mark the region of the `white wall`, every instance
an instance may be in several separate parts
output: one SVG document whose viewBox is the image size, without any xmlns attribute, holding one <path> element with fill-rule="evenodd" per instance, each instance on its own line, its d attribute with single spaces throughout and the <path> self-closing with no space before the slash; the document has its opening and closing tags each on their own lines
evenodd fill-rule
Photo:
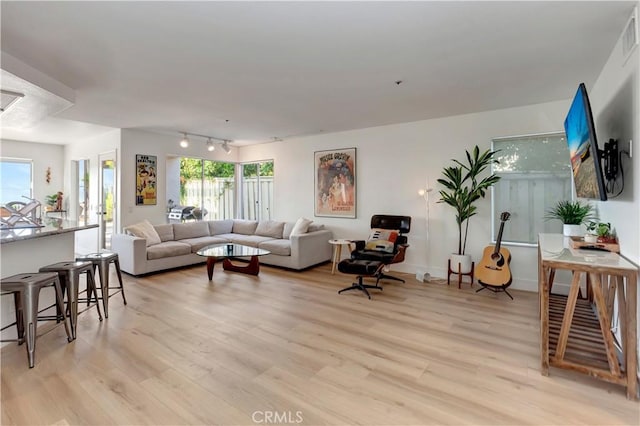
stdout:
<svg viewBox="0 0 640 426">
<path fill-rule="evenodd" d="M 338 238 L 367 238 L 370 229 L 369 222 L 372 214 L 397 214 L 413 216 L 412 228 L 408 238 L 411 245 L 404 263 L 393 265 L 395 269 L 412 273 L 425 268 L 434 276 L 445 277 L 448 255 L 456 249 L 457 235 L 454 212 L 450 207 L 436 203 L 440 196 L 435 191 L 431 193 L 429 248 L 426 241 L 426 213 L 425 202 L 417 193 L 418 189 L 424 188 L 427 178 L 433 188 L 439 189 L 436 181 L 441 175 L 442 168 L 453 158 L 462 159 L 465 150 L 477 144 L 483 149 L 489 149 L 493 137 L 560 131 L 569 105 L 569 100 L 530 106 L 330 134 L 314 136 L 245 147 L 240 150 L 240 161 L 253 161 L 273 158 L 275 174 L 274 217 L 279 220 L 294 220 L 303 215 L 330 227 Z M 313 217 L 313 194 L 314 184 L 313 151 L 356 146 L 357 219 Z M 535 248 L 509 247 L 513 255 L 512 267 L 514 278 L 513 287 L 537 291 L 537 253 Z M 490 200 L 489 196 L 479 203 L 479 214 L 471 219 L 467 253 L 479 261 L 483 248 L 491 242 Z"/>
<path fill-rule="evenodd" d="M 167 199 L 171 197 L 177 204 L 180 200 L 173 194 L 167 198 L 166 190 L 167 174 L 167 158 L 178 156 L 211 159 L 209 160 L 236 162 L 238 149 L 234 147 L 228 155 L 216 144 L 216 151 L 210 152 L 206 150 L 205 139 L 194 137 L 190 137 L 191 142 L 188 148 L 180 148 L 179 143 L 181 134 L 170 135 L 131 129 L 123 129 L 120 169 L 122 182 L 120 189 L 121 218 L 119 228 L 147 219 L 153 223 L 167 223 L 166 212 Z M 135 206 L 135 192 L 136 172 L 135 158 L 136 154 L 157 155 L 157 195 L 158 203 L 154 206 Z"/>
<path fill-rule="evenodd" d="M 622 53 L 621 39 L 619 40 L 612 52 L 602 72 L 590 92 L 590 100 L 594 117 L 599 145 L 601 149 L 609 138 L 618 139 L 619 149 L 629 151 L 629 144 L 631 140 L 633 156 L 631 159 L 623 155 L 625 188 L 620 197 L 597 203 L 600 219 L 611 223 L 617 231 L 621 248 L 621 253 L 637 264 L 640 264 L 640 64 L 640 50 L 637 46 L 630 58 L 625 62 Z"/>
<path fill-rule="evenodd" d="M 620 245 L 621 254 L 637 265 L 640 265 L 640 47 L 637 46 L 632 54 L 626 61 L 622 54 L 622 43 L 620 38 L 590 93 L 590 100 L 596 125 L 596 131 L 600 147 L 610 138 L 618 139 L 619 149 L 628 151 L 631 140 L 633 157 L 623 160 L 625 171 L 625 188 L 620 197 L 597 203 L 601 220 L 611 223 L 616 229 Z M 638 322 L 637 335 L 640 335 L 640 322 Z M 640 341 L 638 341 L 638 352 L 640 360 Z M 635 286 L 640 287 L 640 276 Z M 638 292 L 638 305 L 640 305 L 640 292 Z M 640 10 L 640 1 L 637 6 Z"/>
<path fill-rule="evenodd" d="M 97 211 L 100 203 L 99 194 L 100 155 L 110 152 L 116 152 L 116 182 L 120 174 L 117 169 L 121 161 L 118 157 L 120 147 L 121 129 L 114 130 L 84 141 L 69 144 L 65 146 L 64 156 L 65 172 L 65 190 L 70 193 L 75 192 L 75 188 L 72 188 L 73 176 L 75 170 L 72 166 L 72 161 L 89 159 L 89 214 L 88 219 L 90 223 L 94 224 L 98 223 Z M 75 232 L 75 253 L 86 253 L 98 250 L 98 228 Z M 74 216 L 69 218 L 75 220 Z"/>
<path fill-rule="evenodd" d="M 8 158 L 12 158 L 29 159 L 33 160 L 33 197 L 40 201 L 43 205 L 46 205 L 46 196 L 62 191 L 66 194 L 64 186 L 64 175 L 65 171 L 64 152 L 64 146 L 62 145 L 35 143 L 10 140 L 0 140 L 0 156 Z M 48 184 L 45 179 L 47 170 L 50 166 L 51 170 L 51 180 Z"/>
</svg>

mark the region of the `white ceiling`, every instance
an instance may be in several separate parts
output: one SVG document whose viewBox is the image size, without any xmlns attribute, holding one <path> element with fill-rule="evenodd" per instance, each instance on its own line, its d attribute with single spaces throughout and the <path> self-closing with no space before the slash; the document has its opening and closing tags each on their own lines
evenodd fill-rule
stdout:
<svg viewBox="0 0 640 426">
<path fill-rule="evenodd" d="M 233 140 L 238 144 L 255 143 L 280 138 L 369 127 L 571 98 L 580 82 L 592 85 L 610 54 L 636 2 L 233 2 L 1 2 L 2 50 L 74 90 L 76 104 L 42 123 L 48 131 L 31 130 L 25 140 L 36 140 L 40 132 L 55 140 L 65 140 L 64 133 L 54 138 L 51 132 L 64 132 L 69 120 L 99 125 L 95 131 L 104 132 L 106 126 L 172 132 L 184 131 Z"/>
</svg>

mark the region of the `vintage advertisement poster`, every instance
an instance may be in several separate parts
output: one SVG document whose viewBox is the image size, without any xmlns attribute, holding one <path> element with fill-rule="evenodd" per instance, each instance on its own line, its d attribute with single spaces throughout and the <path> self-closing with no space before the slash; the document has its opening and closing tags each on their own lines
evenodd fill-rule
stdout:
<svg viewBox="0 0 640 426">
<path fill-rule="evenodd" d="M 350 148 L 314 152 L 315 176 L 315 216 L 322 216 L 352 218 L 356 218 L 356 148 Z"/>
<path fill-rule="evenodd" d="M 156 186 L 157 157 L 152 155 L 146 155 L 136 154 L 136 205 L 156 205 L 157 201 L 157 184 Z"/>
</svg>

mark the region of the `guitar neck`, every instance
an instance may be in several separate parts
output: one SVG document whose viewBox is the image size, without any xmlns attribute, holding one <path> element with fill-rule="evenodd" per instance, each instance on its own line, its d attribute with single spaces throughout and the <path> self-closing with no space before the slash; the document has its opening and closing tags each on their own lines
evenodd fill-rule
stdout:
<svg viewBox="0 0 640 426">
<path fill-rule="evenodd" d="M 498 235 L 494 252 L 495 254 L 499 253 L 500 249 L 502 236 L 505 223 L 505 221 L 501 221 L 500 227 Z"/>
</svg>

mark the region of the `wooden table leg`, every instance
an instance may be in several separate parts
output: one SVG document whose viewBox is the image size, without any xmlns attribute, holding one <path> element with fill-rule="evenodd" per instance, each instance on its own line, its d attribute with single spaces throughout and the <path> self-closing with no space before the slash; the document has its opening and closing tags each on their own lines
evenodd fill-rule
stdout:
<svg viewBox="0 0 640 426">
<path fill-rule="evenodd" d="M 259 275 L 259 263 L 258 256 L 251 256 L 249 263 L 245 266 L 235 265 L 227 257 L 223 261 L 223 269 L 226 270 L 243 273 L 251 275 Z"/>
<path fill-rule="evenodd" d="M 217 259 L 214 257 L 210 256 L 208 257 L 207 258 L 207 270 L 209 281 L 211 281 L 214 269 L 214 266 Z"/>
<path fill-rule="evenodd" d="M 539 293 L 540 299 L 540 316 L 541 320 L 540 323 L 541 367 L 541 374 L 548 377 L 549 371 L 549 291 L 547 279 L 550 267 L 543 267 L 543 273 L 539 275 L 540 285 Z"/>
<path fill-rule="evenodd" d="M 336 264 L 340 261 L 341 257 L 341 252 L 342 244 L 336 244 L 334 247 L 334 252 L 332 270 L 332 274 L 336 274 L 335 273 Z"/>
<path fill-rule="evenodd" d="M 631 273 L 626 276 L 626 313 L 625 318 L 621 318 L 621 322 L 625 322 L 626 332 L 626 363 L 627 385 L 627 399 L 638 401 L 637 365 L 637 336 L 636 332 L 637 322 L 637 282 L 638 278 L 636 273 Z"/>
</svg>

